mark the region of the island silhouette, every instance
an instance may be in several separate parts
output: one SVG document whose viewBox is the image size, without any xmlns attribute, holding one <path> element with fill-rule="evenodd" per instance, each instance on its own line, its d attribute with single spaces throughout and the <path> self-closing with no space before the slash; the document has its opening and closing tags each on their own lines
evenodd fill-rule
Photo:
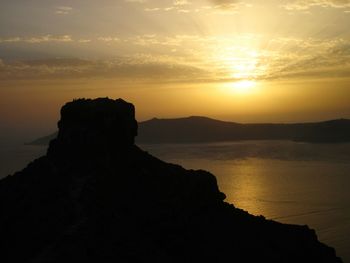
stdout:
<svg viewBox="0 0 350 263">
<path fill-rule="evenodd" d="M 215 176 L 204 170 L 187 170 L 178 165 L 164 162 L 152 156 L 135 145 L 135 137 L 138 133 L 138 124 L 135 119 L 135 110 L 133 105 L 121 99 L 98 98 L 94 99 L 80 99 L 69 102 L 62 107 L 57 136 L 51 141 L 46 155 L 33 161 L 21 171 L 0 180 L 0 229 L 1 243 L 0 250 L 2 262 L 178 262 L 335 262 L 342 262 L 333 249 L 318 241 L 315 231 L 306 226 L 282 224 L 259 216 L 254 216 L 224 201 L 225 195 L 218 188 Z"/>
<path fill-rule="evenodd" d="M 150 120 L 138 123 L 139 127 L 139 134 L 135 141 L 138 143 L 196 143 L 217 142 L 247 140 L 285 140 L 315 143 L 335 143 L 350 142 L 350 120 L 346 119 L 339 119 L 320 122 L 300 123 L 285 124 L 277 123 L 267 123 L 245 124 L 222 121 L 205 117 L 195 116 L 185 118 L 169 119 L 162 119 L 154 118 Z M 46 145 L 57 136 L 57 132 L 34 140 L 29 144 L 40 145 Z"/>
</svg>

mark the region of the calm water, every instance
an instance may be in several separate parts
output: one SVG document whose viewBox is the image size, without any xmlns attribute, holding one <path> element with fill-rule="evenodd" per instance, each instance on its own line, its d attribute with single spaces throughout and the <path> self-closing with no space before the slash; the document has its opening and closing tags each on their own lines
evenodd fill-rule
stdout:
<svg viewBox="0 0 350 263">
<path fill-rule="evenodd" d="M 180 164 L 187 168 L 202 169 L 210 171 L 216 175 L 220 189 L 227 195 L 227 201 L 253 214 L 260 215 L 286 223 L 306 224 L 315 229 L 320 240 L 336 248 L 338 255 L 342 257 L 345 263 L 350 261 L 350 144 L 312 144 L 281 141 L 250 141 L 246 142 L 232 142 L 228 143 L 164 145 L 140 145 L 143 149 L 160 158 L 167 161 Z M 0 178 L 25 166 L 28 162 L 45 153 L 46 147 L 14 145 L 0 148 Z"/>
<path fill-rule="evenodd" d="M 251 141 L 245 142 L 181 145 L 142 145 L 142 147 L 154 155 L 170 162 L 181 164 L 187 168 L 208 170 L 216 175 L 220 189 L 227 195 L 227 201 L 255 215 L 263 215 L 267 218 L 286 223 L 308 225 L 316 230 L 320 240 L 336 248 L 337 254 L 343 258 L 344 262 L 350 262 L 350 144 L 312 144 L 283 141 Z"/>
</svg>

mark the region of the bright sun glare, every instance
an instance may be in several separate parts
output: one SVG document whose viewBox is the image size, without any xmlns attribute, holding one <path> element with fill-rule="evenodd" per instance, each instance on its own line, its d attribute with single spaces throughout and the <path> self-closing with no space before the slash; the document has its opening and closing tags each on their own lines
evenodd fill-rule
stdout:
<svg viewBox="0 0 350 263">
<path fill-rule="evenodd" d="M 231 80 L 224 85 L 226 90 L 242 95 L 248 95 L 254 92 L 257 85 L 256 81 L 262 73 L 262 68 L 259 63 L 261 55 L 256 46 L 255 48 L 255 42 L 250 39 L 238 39 L 236 45 L 223 46 L 219 54 L 218 60 L 222 63 L 223 67 L 227 69 L 227 73 L 226 77 Z"/>
<path fill-rule="evenodd" d="M 241 94 L 246 94 L 252 91 L 252 89 L 256 86 L 256 82 L 252 80 L 240 80 L 242 81 L 235 82 L 233 85 L 234 91 Z"/>
</svg>

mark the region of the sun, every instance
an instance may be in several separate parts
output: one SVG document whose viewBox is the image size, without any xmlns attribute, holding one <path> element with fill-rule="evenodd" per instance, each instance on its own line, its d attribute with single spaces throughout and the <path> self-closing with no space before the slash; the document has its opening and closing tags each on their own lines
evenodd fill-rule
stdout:
<svg viewBox="0 0 350 263">
<path fill-rule="evenodd" d="M 233 88 L 236 93 L 243 94 L 247 94 L 252 92 L 256 85 L 256 82 L 253 80 L 243 80 L 233 83 Z"/>
<path fill-rule="evenodd" d="M 256 79 L 258 79 L 261 72 L 261 68 L 259 65 L 260 54 L 257 50 L 253 48 L 248 48 L 236 47 L 230 52 L 223 52 L 223 54 L 226 54 L 226 58 L 223 60 L 223 64 L 227 69 L 227 76 L 230 80 L 230 88 L 235 94 L 246 95 L 253 93 L 257 84 Z"/>
<path fill-rule="evenodd" d="M 252 79 L 242 79 L 244 80 L 240 80 L 233 82 L 228 82 L 221 84 L 222 89 L 227 93 L 234 95 L 243 96 L 247 96 L 255 94 L 259 91 L 259 86 L 257 81 Z"/>
</svg>

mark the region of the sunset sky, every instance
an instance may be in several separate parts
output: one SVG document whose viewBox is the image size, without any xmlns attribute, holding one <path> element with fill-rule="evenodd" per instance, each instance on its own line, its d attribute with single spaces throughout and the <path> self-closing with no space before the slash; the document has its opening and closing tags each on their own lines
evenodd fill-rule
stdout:
<svg viewBox="0 0 350 263">
<path fill-rule="evenodd" d="M 337 118 L 350 118 L 350 0 L 238 0 L 73 0 L 68 1 L 50 0 L 13 0 L 0 2 L 0 137 L 27 134 L 40 136 L 55 130 L 60 106 L 67 101 L 81 97 L 121 97 L 135 104 L 138 120 L 159 117 L 167 118 L 194 115 L 198 115 L 239 122 L 285 122 L 316 121 Z"/>
</svg>

